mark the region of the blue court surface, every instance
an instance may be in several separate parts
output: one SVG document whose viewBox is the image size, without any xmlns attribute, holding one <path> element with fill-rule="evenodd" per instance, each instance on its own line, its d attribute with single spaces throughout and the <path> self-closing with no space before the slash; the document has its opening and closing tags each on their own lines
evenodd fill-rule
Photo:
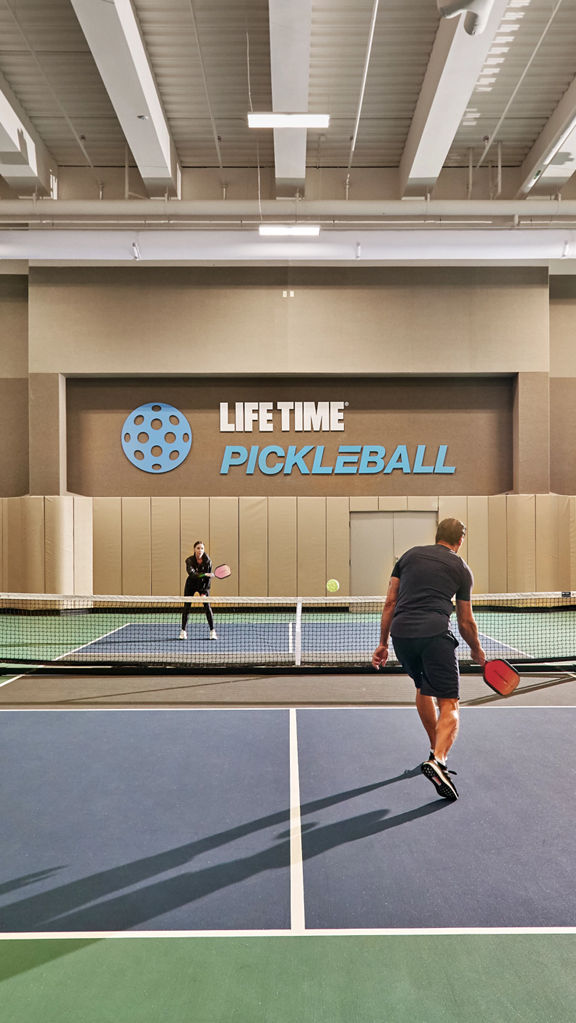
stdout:
<svg viewBox="0 0 576 1023">
<path fill-rule="evenodd" d="M 218 642 L 210 641 L 206 620 L 197 618 L 189 621 L 187 627 L 187 641 L 179 640 L 180 624 L 137 622 L 125 624 L 116 630 L 75 650 L 73 654 L 87 660 L 102 661 L 107 660 L 114 661 L 131 660 L 135 658 L 153 662 L 202 654 L 214 661 L 226 662 L 230 657 L 244 650 L 249 657 L 278 658 L 279 663 L 286 659 L 292 663 L 294 659 L 294 621 L 262 623 L 252 627 L 243 621 L 218 623 Z"/>
<path fill-rule="evenodd" d="M 493 707 L 463 709 L 460 735 L 451 759 L 461 799 L 452 804 L 440 799 L 418 768 L 427 751 L 425 736 L 413 708 L 285 709 L 2 711 L 0 767 L 3 785 L 0 849 L 0 929 L 2 933 L 155 932 L 271 932 L 457 928 L 576 928 L 576 883 L 574 799 L 576 767 L 573 755 L 576 708 Z"/>
<path fill-rule="evenodd" d="M 64 662 L 67 658 L 98 662 L 103 661 L 116 662 L 140 660 L 150 663 L 186 659 L 207 659 L 216 664 L 246 660 L 276 663 L 294 663 L 297 643 L 304 663 L 328 663 L 339 658 L 345 662 L 369 664 L 374 649 L 378 642 L 380 616 L 325 617 L 318 620 L 303 619 L 299 633 L 292 617 L 278 615 L 269 621 L 259 619 L 251 622 L 229 616 L 216 621 L 218 642 L 211 642 L 205 618 L 196 615 L 187 624 L 187 640 L 179 640 L 180 624 L 141 622 L 127 623 L 61 657 Z M 530 657 L 530 652 L 511 645 L 493 634 L 481 633 L 480 640 L 489 658 L 500 657 L 511 659 Z M 469 648 L 462 642 L 458 653 L 465 659 L 469 659 Z M 457 625 L 452 623 L 454 634 L 459 638 Z M 391 644 L 391 662 L 397 661 Z"/>
</svg>

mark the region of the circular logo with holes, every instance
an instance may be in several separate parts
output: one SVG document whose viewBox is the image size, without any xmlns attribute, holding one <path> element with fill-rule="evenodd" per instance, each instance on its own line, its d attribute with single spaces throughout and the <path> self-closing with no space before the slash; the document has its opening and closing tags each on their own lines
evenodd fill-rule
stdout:
<svg viewBox="0 0 576 1023">
<path fill-rule="evenodd" d="M 133 465 L 144 471 L 152 474 L 169 472 L 181 464 L 189 454 L 192 442 L 192 431 L 186 418 L 178 409 L 166 403 L 152 403 L 139 406 L 126 419 L 122 428 L 122 447 L 126 456 Z"/>
</svg>

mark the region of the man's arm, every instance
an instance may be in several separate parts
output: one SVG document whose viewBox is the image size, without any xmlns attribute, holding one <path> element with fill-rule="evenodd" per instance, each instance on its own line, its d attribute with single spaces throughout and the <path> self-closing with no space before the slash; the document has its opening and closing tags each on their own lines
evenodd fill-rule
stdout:
<svg viewBox="0 0 576 1023">
<path fill-rule="evenodd" d="M 400 582 L 399 578 L 392 576 L 389 582 L 387 594 L 381 618 L 380 641 L 372 656 L 372 666 L 377 669 L 386 663 L 388 656 L 388 643 L 391 624 L 397 601 Z"/>
<path fill-rule="evenodd" d="M 456 611 L 459 631 L 461 636 L 469 646 L 473 660 L 482 665 L 486 660 L 486 655 L 480 644 L 477 625 L 473 614 L 471 601 L 460 600 L 456 599 Z"/>
</svg>

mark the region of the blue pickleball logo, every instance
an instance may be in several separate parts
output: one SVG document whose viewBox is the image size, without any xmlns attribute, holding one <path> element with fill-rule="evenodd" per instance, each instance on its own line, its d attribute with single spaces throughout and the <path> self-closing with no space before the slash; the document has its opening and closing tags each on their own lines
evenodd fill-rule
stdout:
<svg viewBox="0 0 576 1023">
<path fill-rule="evenodd" d="M 151 403 L 137 407 L 126 419 L 122 428 L 122 447 L 126 456 L 133 465 L 142 470 L 151 474 L 169 472 L 181 464 L 190 452 L 192 441 L 192 433 L 189 423 L 183 414 L 173 406 L 165 403 Z"/>
</svg>

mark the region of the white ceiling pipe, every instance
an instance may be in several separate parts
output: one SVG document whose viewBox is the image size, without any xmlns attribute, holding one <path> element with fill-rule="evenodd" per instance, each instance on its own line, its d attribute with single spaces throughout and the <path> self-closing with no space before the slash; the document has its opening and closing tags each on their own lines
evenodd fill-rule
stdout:
<svg viewBox="0 0 576 1023">
<path fill-rule="evenodd" d="M 217 227 L 219 218 L 228 223 L 235 222 L 240 226 L 245 219 L 259 221 L 263 218 L 279 222 L 304 221 L 311 218 L 322 220 L 329 227 L 331 221 L 342 225 L 363 219 L 396 218 L 406 222 L 409 218 L 435 219 L 442 218 L 518 218 L 522 220 L 537 217 L 553 220 L 559 218 L 576 218 L 576 200 L 531 199 L 527 200 L 394 200 L 388 201 L 366 200 L 267 200 L 259 204 L 254 200 L 203 200 L 199 201 L 165 200 L 85 200 L 20 199 L 0 201 L 0 224 L 25 223 L 50 226 L 73 222 L 93 221 L 95 227 L 107 220 L 111 229 L 124 221 L 157 224 L 176 224 L 196 220 L 213 221 Z"/>
</svg>

